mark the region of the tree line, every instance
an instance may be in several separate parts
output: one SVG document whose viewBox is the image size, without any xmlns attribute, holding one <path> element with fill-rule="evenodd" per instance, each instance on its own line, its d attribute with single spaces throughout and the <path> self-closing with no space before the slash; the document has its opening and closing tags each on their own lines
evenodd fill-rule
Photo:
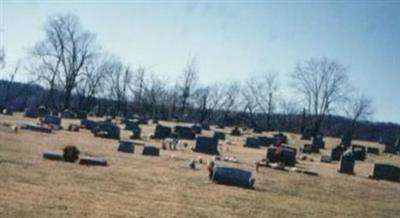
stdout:
<svg viewBox="0 0 400 218">
<path fill-rule="evenodd" d="M 262 130 L 279 130 L 296 129 L 300 132 L 311 130 L 312 135 L 320 134 L 323 127 L 331 115 L 345 116 L 348 121 L 342 132 L 352 137 L 360 121 L 368 120 L 373 115 L 373 103 L 370 98 L 353 87 L 348 79 L 349 69 L 339 62 L 329 58 L 312 58 L 298 64 L 290 74 L 291 87 L 296 93 L 291 99 L 280 97 L 282 92 L 279 73 L 268 71 L 257 76 L 252 76 L 243 82 L 218 82 L 206 85 L 199 83 L 199 68 L 195 58 L 189 58 L 180 75 L 174 82 L 160 75 L 153 73 L 144 67 L 133 67 L 124 63 L 116 56 L 108 53 L 102 49 L 94 34 L 83 27 L 76 16 L 72 14 L 62 14 L 49 17 L 44 26 L 45 37 L 33 46 L 23 64 L 32 79 L 32 83 L 40 85 L 46 89 L 41 99 L 31 104 L 42 104 L 54 111 L 73 110 L 93 111 L 108 115 L 129 116 L 133 114 L 152 118 L 204 123 L 213 123 L 221 125 L 241 125 Z M 8 104 L 10 100 L 8 88 L 2 99 L 3 104 Z M 19 68 L 17 68 L 8 81 L 12 82 Z"/>
</svg>

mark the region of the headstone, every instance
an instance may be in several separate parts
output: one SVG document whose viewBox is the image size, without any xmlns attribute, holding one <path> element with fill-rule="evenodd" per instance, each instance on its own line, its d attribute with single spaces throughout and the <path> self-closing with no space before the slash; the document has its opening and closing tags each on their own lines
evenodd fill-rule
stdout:
<svg viewBox="0 0 400 218">
<path fill-rule="evenodd" d="M 280 142 L 286 144 L 287 142 L 287 137 L 286 135 L 282 133 L 277 133 L 279 134 L 274 134 L 274 137 L 277 143 Z"/>
<path fill-rule="evenodd" d="M 142 155 L 147 156 L 159 156 L 160 154 L 160 149 L 156 147 L 152 146 L 146 146 L 143 148 Z"/>
<path fill-rule="evenodd" d="M 193 151 L 213 155 L 219 155 L 218 146 L 218 141 L 217 139 L 213 137 L 209 137 L 199 136 L 198 138 L 197 136 L 195 148 L 194 147 Z"/>
<path fill-rule="evenodd" d="M 321 135 L 316 135 L 318 136 L 314 137 L 312 143 L 314 147 L 318 147 L 318 153 L 319 151 L 320 148 L 323 149 L 325 148 L 325 142 L 323 140 L 323 136 Z"/>
<path fill-rule="evenodd" d="M 213 137 L 219 140 L 225 140 L 225 133 L 223 132 L 216 132 L 218 131 L 214 132 L 214 133 Z"/>
<path fill-rule="evenodd" d="M 241 136 L 241 132 L 238 127 L 236 127 L 231 131 L 231 135 L 234 136 Z"/>
<path fill-rule="evenodd" d="M 255 137 L 248 137 L 246 140 L 246 142 L 245 147 L 254 148 L 259 148 L 260 144 L 259 139 Z"/>
<path fill-rule="evenodd" d="M 107 166 L 108 164 L 106 160 L 101 158 L 88 156 L 82 156 L 80 159 L 79 164 L 83 165 L 92 166 Z"/>
<path fill-rule="evenodd" d="M 128 121 L 130 120 L 126 121 L 125 122 L 125 130 L 129 130 L 133 131 L 132 130 L 137 128 L 139 127 L 138 124 L 132 121 Z"/>
<path fill-rule="evenodd" d="M 33 118 L 37 118 L 39 113 L 38 110 L 32 107 L 29 107 L 25 109 L 24 114 L 25 117 Z"/>
<path fill-rule="evenodd" d="M 355 161 L 353 153 L 351 149 L 349 149 L 342 154 L 339 168 L 339 172 L 341 173 L 350 174 L 354 174 L 354 169 Z"/>
<path fill-rule="evenodd" d="M 296 162 L 297 149 L 294 147 L 286 145 L 285 145 L 283 146 L 282 147 L 281 161 L 286 165 L 289 166 L 295 166 Z"/>
<path fill-rule="evenodd" d="M 274 146 L 276 142 L 276 139 L 272 137 L 260 136 L 259 135 L 258 139 L 261 146 L 265 146 L 269 147 L 268 146 L 272 145 Z"/>
<path fill-rule="evenodd" d="M 104 123 L 99 123 L 95 128 L 94 127 L 92 132 L 93 132 L 95 136 L 98 136 L 107 138 L 120 139 L 120 131 L 119 127 L 113 124 L 102 122 Z"/>
<path fill-rule="evenodd" d="M 41 106 L 40 106 L 38 110 L 38 116 L 41 117 L 48 115 L 49 115 L 49 111 L 45 108 L 47 107 Z"/>
<path fill-rule="evenodd" d="M 61 124 L 61 118 L 57 116 L 47 115 L 46 115 L 43 120 L 43 123 L 46 124 L 50 124 L 60 126 Z"/>
<path fill-rule="evenodd" d="M 52 131 L 51 129 L 47 127 L 41 126 L 34 124 L 23 124 L 22 126 L 21 124 L 21 129 L 24 129 L 34 131 L 45 133 L 51 133 Z"/>
<path fill-rule="evenodd" d="M 97 122 L 90 120 L 85 119 L 81 120 L 81 127 L 85 128 L 86 129 L 91 130 L 95 128 L 98 124 Z"/>
<path fill-rule="evenodd" d="M 323 155 L 322 154 L 321 159 L 320 161 L 326 163 L 330 163 L 331 161 L 331 157 L 327 155 Z"/>
<path fill-rule="evenodd" d="M 120 141 L 118 148 L 118 151 L 128 153 L 134 153 L 135 148 L 133 143 L 132 142 L 124 141 Z"/>
<path fill-rule="evenodd" d="M 222 184 L 236 186 L 246 188 L 252 188 L 254 184 L 255 180 L 256 179 L 252 178 L 252 173 L 249 171 L 235 168 L 227 167 L 215 167 L 211 180 L 217 183 Z"/>
<path fill-rule="evenodd" d="M 174 131 L 178 136 L 179 139 L 184 139 L 191 140 L 195 139 L 195 134 L 191 128 L 190 127 L 180 126 L 175 126 Z"/>
<path fill-rule="evenodd" d="M 210 130 L 210 127 L 208 122 L 204 122 L 201 124 L 202 128 L 202 129 L 206 130 Z"/>
<path fill-rule="evenodd" d="M 88 113 L 85 111 L 80 110 L 76 111 L 76 118 L 79 119 L 87 119 L 87 117 Z"/>
<path fill-rule="evenodd" d="M 331 154 L 331 160 L 335 161 L 339 161 L 342 155 L 345 150 L 344 149 L 341 145 L 340 145 L 336 146 L 336 147 L 332 149 Z"/>
<path fill-rule="evenodd" d="M 63 154 L 60 152 L 47 151 L 43 153 L 43 158 L 46 159 L 60 161 L 64 160 L 63 159 Z"/>
<path fill-rule="evenodd" d="M 154 136 L 153 134 L 152 138 L 157 139 L 164 139 L 170 137 L 171 133 L 171 128 L 163 126 L 158 124 L 155 129 Z"/>
<path fill-rule="evenodd" d="M 365 146 L 357 145 L 353 145 L 352 148 L 353 153 L 354 157 L 355 160 L 364 161 L 366 158 L 366 148 Z"/>
<path fill-rule="evenodd" d="M 202 126 L 199 124 L 194 124 L 194 126 L 193 124 L 191 128 L 192 130 L 195 134 L 201 134 L 202 132 Z"/>
<path fill-rule="evenodd" d="M 132 134 L 130 138 L 133 139 L 140 139 L 141 137 L 141 128 L 139 127 L 132 129 Z"/>
<path fill-rule="evenodd" d="M 379 163 L 375 163 L 373 173 L 373 178 L 377 179 L 381 179 L 391 181 L 400 182 L 400 166 L 393 165 L 391 164 Z"/>
<path fill-rule="evenodd" d="M 378 155 L 379 153 L 379 148 L 371 147 L 367 147 L 367 153 L 371 154 L 375 154 Z"/>
<path fill-rule="evenodd" d="M 319 153 L 320 151 L 319 149 L 321 148 L 317 145 L 313 144 L 305 144 L 303 149 L 303 153 L 308 153 L 306 154 L 315 153 Z"/>
<path fill-rule="evenodd" d="M 79 125 L 73 124 L 69 124 L 68 129 L 68 131 L 79 132 L 79 127 L 80 129 Z"/>
<path fill-rule="evenodd" d="M 278 148 L 272 146 L 268 147 L 267 152 L 267 158 L 270 162 L 274 163 L 277 162 L 281 162 L 288 166 L 295 166 L 296 162 L 297 149 L 296 148 L 291 146 L 285 145 L 286 146 L 282 146 L 280 155 L 277 155 L 276 153 Z"/>
</svg>

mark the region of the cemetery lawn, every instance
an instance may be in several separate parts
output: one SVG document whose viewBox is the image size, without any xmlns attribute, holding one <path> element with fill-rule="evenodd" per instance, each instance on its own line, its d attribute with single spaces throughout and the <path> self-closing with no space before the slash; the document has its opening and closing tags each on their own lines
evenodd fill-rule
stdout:
<svg viewBox="0 0 400 218">
<path fill-rule="evenodd" d="M 183 217 L 216 217 L 220 218 L 241 217 L 400 217 L 400 183 L 372 180 L 367 178 L 372 172 L 374 161 L 378 161 L 400 164 L 400 156 L 385 154 L 369 155 L 365 161 L 356 161 L 355 176 L 338 174 L 338 162 L 324 163 L 319 162 L 321 154 L 308 155 L 312 160 L 300 161 L 297 167 L 320 173 L 317 177 L 294 172 L 287 172 L 262 167 L 258 173 L 254 173 L 254 162 L 265 157 L 265 148 L 257 149 L 243 147 L 246 136 L 236 137 L 226 135 L 227 139 L 222 146 L 222 154 L 239 158 L 240 164 L 217 162 L 217 165 L 229 165 L 251 170 L 256 179 L 255 186 L 253 190 L 209 183 L 206 165 L 197 165 L 198 170 L 191 170 L 188 166 L 189 160 L 201 157 L 207 161 L 211 156 L 192 152 L 190 147 L 194 146 L 194 141 L 188 141 L 189 147 L 174 151 L 161 151 L 161 157 L 146 157 L 141 155 L 141 147 L 136 147 L 134 155 L 117 152 L 117 140 L 99 138 L 95 137 L 87 130 L 81 129 L 78 133 L 66 131 L 69 123 L 79 124 L 79 120 L 62 119 L 64 129 L 50 134 L 21 130 L 16 134 L 6 127 L 0 126 L 0 217 Z M 83 154 L 89 154 L 107 159 L 109 167 L 89 167 L 71 163 L 51 161 L 42 158 L 43 152 L 50 150 L 60 152 L 65 145 L 76 145 Z M 0 123 L 9 123 L 36 122 L 17 113 L 13 116 L 0 115 Z M 322 154 L 330 154 L 330 149 L 339 143 L 339 139 L 325 138 L 327 149 L 321 150 Z M 301 141 L 299 135 L 289 134 L 289 144 L 300 147 L 307 141 Z M 141 125 L 143 137 L 153 133 L 155 125 Z M 371 142 L 356 141 L 355 144 L 378 147 L 383 151 L 383 145 Z M 160 146 L 160 142 L 144 137 L 145 144 Z M 122 131 L 122 138 L 127 139 L 130 134 L 126 131 Z M 204 135 L 212 136 L 212 131 L 205 131 Z M 166 125 L 175 125 L 171 123 L 160 122 Z M 220 131 L 231 132 L 229 128 Z M 273 133 L 263 133 L 268 136 Z M 227 145 L 228 140 L 232 145 Z"/>
</svg>

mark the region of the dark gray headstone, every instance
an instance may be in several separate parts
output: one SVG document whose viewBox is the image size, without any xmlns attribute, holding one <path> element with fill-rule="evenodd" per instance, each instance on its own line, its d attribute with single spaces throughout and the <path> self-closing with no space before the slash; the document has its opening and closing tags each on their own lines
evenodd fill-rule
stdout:
<svg viewBox="0 0 400 218">
<path fill-rule="evenodd" d="M 245 147 L 254 148 L 259 148 L 260 144 L 259 139 L 255 137 L 248 137 L 246 140 Z"/>
<path fill-rule="evenodd" d="M 339 172 L 342 173 L 350 174 L 354 174 L 354 169 L 355 161 L 353 153 L 351 149 L 349 149 L 342 154 L 340 163 Z"/>
<path fill-rule="evenodd" d="M 43 153 L 43 158 L 46 159 L 53 160 L 62 161 L 63 159 L 63 154 L 60 152 L 47 151 Z"/>
<path fill-rule="evenodd" d="M 174 131 L 174 133 L 176 133 L 179 139 L 184 139 L 191 140 L 195 139 L 195 134 L 192 129 L 193 128 L 182 126 L 175 126 Z"/>
<path fill-rule="evenodd" d="M 135 148 L 133 143 L 132 142 L 124 141 L 120 141 L 118 148 L 118 151 L 128 153 L 134 153 Z"/>
<path fill-rule="evenodd" d="M 45 133 L 50 133 L 53 131 L 50 128 L 46 127 L 33 124 L 23 124 L 21 127 L 21 129 L 24 129 L 34 131 Z"/>
<path fill-rule="evenodd" d="M 98 124 L 97 122 L 90 120 L 84 119 L 82 120 L 81 121 L 81 126 L 86 129 L 91 130 L 95 128 Z"/>
<path fill-rule="evenodd" d="M 147 156 L 159 156 L 160 154 L 160 149 L 156 147 L 152 146 L 146 146 L 143 148 L 142 155 Z"/>
<path fill-rule="evenodd" d="M 60 126 L 61 124 L 61 118 L 57 116 L 47 115 L 44 118 L 43 123 L 48 124 L 50 124 Z"/>
<path fill-rule="evenodd" d="M 339 145 L 337 146 L 336 147 L 332 149 L 331 154 L 331 160 L 335 161 L 339 161 L 342 155 L 345 150 L 342 146 Z"/>
<path fill-rule="evenodd" d="M 393 165 L 391 164 L 379 163 L 375 163 L 374 168 L 373 174 L 373 178 L 377 179 L 381 179 L 391 181 L 400 182 L 400 166 Z"/>
<path fill-rule="evenodd" d="M 371 147 L 367 147 L 367 153 L 374 154 L 379 154 L 379 148 Z"/>
<path fill-rule="evenodd" d="M 216 182 L 216 183 L 235 186 L 246 188 L 252 188 L 253 186 L 255 181 L 252 177 L 252 173 L 249 171 L 235 168 L 227 167 L 216 167 L 214 170 L 212 177 L 212 181 Z"/>
<path fill-rule="evenodd" d="M 96 137 L 97 136 L 108 138 L 119 139 L 120 137 L 120 130 L 118 126 L 109 123 L 103 122 L 104 123 L 99 123 L 96 127 L 92 129 L 92 131 Z"/>
<path fill-rule="evenodd" d="M 158 124 L 155 129 L 154 136 L 153 134 L 152 138 L 157 139 L 163 139 L 167 138 L 171 136 L 171 128 L 163 126 Z"/>
<path fill-rule="evenodd" d="M 198 138 L 197 136 L 195 148 L 194 147 L 193 151 L 213 155 L 219 155 L 218 146 L 218 141 L 217 139 L 213 137 L 209 137 L 199 136 Z"/>
<path fill-rule="evenodd" d="M 364 161 L 366 158 L 366 148 L 365 146 L 357 145 L 352 145 L 352 150 L 354 157 L 355 161 L 356 160 Z"/>
<path fill-rule="evenodd" d="M 108 165 L 106 160 L 101 158 L 88 156 L 81 156 L 80 159 L 79 164 L 83 165 L 94 166 L 106 166 Z"/>
<path fill-rule="evenodd" d="M 234 136 L 241 136 L 241 132 L 238 127 L 236 127 L 231 131 L 231 135 Z"/>
<path fill-rule="evenodd" d="M 218 131 L 214 132 L 214 133 L 213 137 L 219 140 L 225 140 L 225 133 L 221 132 L 216 132 Z"/>
<path fill-rule="evenodd" d="M 273 145 L 275 145 L 276 141 L 276 139 L 272 137 L 261 136 L 259 137 L 258 138 L 261 146 L 268 146 L 266 147 Z"/>
</svg>

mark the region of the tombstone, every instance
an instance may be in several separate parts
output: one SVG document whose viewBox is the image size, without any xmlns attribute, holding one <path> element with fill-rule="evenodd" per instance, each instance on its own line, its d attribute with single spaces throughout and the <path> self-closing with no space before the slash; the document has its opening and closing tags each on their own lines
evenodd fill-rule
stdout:
<svg viewBox="0 0 400 218">
<path fill-rule="evenodd" d="M 154 135 L 151 137 L 154 139 L 164 139 L 170 137 L 171 133 L 171 128 L 163 126 L 158 124 L 155 129 Z"/>
<path fill-rule="evenodd" d="M 121 152 L 130 153 L 134 153 L 135 148 L 133 143 L 132 142 L 124 141 L 120 141 L 119 145 L 118 146 L 118 151 Z"/>
<path fill-rule="evenodd" d="M 399 147 L 393 145 L 387 144 L 385 144 L 385 147 L 384 152 L 386 153 L 397 154 L 399 150 Z"/>
<path fill-rule="evenodd" d="M 107 166 L 108 164 L 106 160 L 101 158 L 88 156 L 82 156 L 80 159 L 79 164 L 83 165 L 92 166 Z"/>
<path fill-rule="evenodd" d="M 320 161 L 326 163 L 331 163 L 331 161 L 332 161 L 330 156 L 326 155 L 322 155 Z"/>
<path fill-rule="evenodd" d="M 63 154 L 60 152 L 47 151 L 43 153 L 43 158 L 46 159 L 51 160 L 62 161 L 63 159 Z"/>
<path fill-rule="evenodd" d="M 85 128 L 86 129 L 91 130 L 95 128 L 98 124 L 97 122 L 91 120 L 83 119 L 81 121 L 81 127 Z"/>
<path fill-rule="evenodd" d="M 355 160 L 364 161 L 366 158 L 366 148 L 365 146 L 357 145 L 353 145 L 352 148 L 353 155 Z"/>
<path fill-rule="evenodd" d="M 201 134 L 202 132 L 202 126 L 199 124 L 194 124 L 194 126 L 193 124 L 191 128 L 192 130 L 195 134 Z"/>
<path fill-rule="evenodd" d="M 376 179 L 379 179 L 391 181 L 400 182 L 400 166 L 396 166 L 391 164 L 379 163 L 375 163 L 374 166 L 373 175 L 372 177 Z"/>
<path fill-rule="evenodd" d="M 68 131 L 79 132 L 79 130 L 80 126 L 75 124 L 69 124 L 68 129 Z"/>
<path fill-rule="evenodd" d="M 195 139 L 195 134 L 191 128 L 190 127 L 180 126 L 175 126 L 174 131 L 178 136 L 179 139 L 184 139 L 191 140 Z"/>
<path fill-rule="evenodd" d="M 248 137 L 246 140 L 246 142 L 244 146 L 244 147 L 255 148 L 259 148 L 260 144 L 259 139 L 255 137 Z"/>
<path fill-rule="evenodd" d="M 76 118 L 79 119 L 87 119 L 88 112 L 87 114 L 87 112 L 82 110 L 78 110 L 77 112 L 76 110 Z"/>
<path fill-rule="evenodd" d="M 303 149 L 303 153 L 309 154 L 314 153 L 318 153 L 320 152 L 319 148 L 320 150 L 320 147 L 314 144 L 305 144 Z"/>
<path fill-rule="evenodd" d="M 235 127 L 231 132 L 230 134 L 233 136 L 241 136 L 241 132 L 238 127 Z"/>
<path fill-rule="evenodd" d="M 24 116 L 26 117 L 33 118 L 37 118 L 39 113 L 38 114 L 38 110 L 36 110 L 36 109 L 32 107 L 29 107 L 25 109 L 24 112 Z"/>
<path fill-rule="evenodd" d="M 297 149 L 294 147 L 286 145 L 284 145 L 283 147 L 282 145 L 281 162 L 282 162 L 286 165 L 291 166 L 295 166 L 296 162 Z"/>
<path fill-rule="evenodd" d="M 354 174 L 354 169 L 355 161 L 353 153 L 351 149 L 349 149 L 343 153 L 341 157 L 339 169 L 340 174 L 341 173 L 350 174 Z"/>
<path fill-rule="evenodd" d="M 137 124 L 146 125 L 148 124 L 148 119 L 144 118 L 140 118 L 137 120 Z"/>
<path fill-rule="evenodd" d="M 218 131 L 214 132 L 213 138 L 217 139 L 218 140 L 225 140 L 225 133 L 223 132 L 216 132 Z"/>
<path fill-rule="evenodd" d="M 268 147 L 267 152 L 267 158 L 270 162 L 274 163 L 277 162 L 281 162 L 288 166 L 295 166 L 296 162 L 297 149 L 291 146 L 286 145 L 281 147 L 281 154 L 279 155 L 276 154 L 277 148 L 272 146 Z"/>
<path fill-rule="evenodd" d="M 153 118 L 152 123 L 154 124 L 158 124 L 159 123 L 159 119 L 155 118 Z"/>
<path fill-rule="evenodd" d="M 371 147 L 367 147 L 367 153 L 371 154 L 375 154 L 378 155 L 379 153 L 379 148 Z"/>
<path fill-rule="evenodd" d="M 135 127 L 137 128 L 132 129 L 132 135 L 129 137 L 132 139 L 140 139 L 141 137 L 141 128 L 139 127 Z"/>
<path fill-rule="evenodd" d="M 314 137 L 312 142 L 313 146 L 318 147 L 318 149 L 319 151 L 319 148 L 324 149 L 325 147 L 325 142 L 323 140 L 323 136 L 321 135 L 316 135 L 318 136 Z"/>
<path fill-rule="evenodd" d="M 267 149 L 267 155 L 266 153 L 267 160 L 268 160 L 273 163 L 278 162 L 279 160 L 278 156 L 276 154 L 276 150 L 278 149 L 272 146 L 269 146 Z"/>
<path fill-rule="evenodd" d="M 47 110 L 45 106 L 40 106 L 38 110 L 38 116 L 41 117 L 48 115 L 49 115 L 49 111 Z"/>
<path fill-rule="evenodd" d="M 210 127 L 208 122 L 203 122 L 202 124 L 201 122 L 202 129 L 206 130 L 210 130 Z"/>
<path fill-rule="evenodd" d="M 139 127 L 138 124 L 132 121 L 127 120 L 126 122 L 125 120 L 125 130 L 129 130 L 133 131 L 132 130 L 137 128 Z"/>
<path fill-rule="evenodd" d="M 339 161 L 342 155 L 345 150 L 341 145 L 340 145 L 336 146 L 336 147 L 332 149 L 331 154 L 331 160 L 335 161 Z"/>
<path fill-rule="evenodd" d="M 271 145 L 274 145 L 275 147 L 276 139 L 272 137 L 260 136 L 258 138 L 260 145 L 261 146 L 267 146 L 267 147 Z"/>
<path fill-rule="evenodd" d="M 146 146 L 143 148 L 142 155 L 147 156 L 159 156 L 160 154 L 160 149 L 156 147 L 152 146 Z"/>
<path fill-rule="evenodd" d="M 120 131 L 119 127 L 113 124 L 102 122 L 104 123 L 99 123 L 96 127 L 92 129 L 92 133 L 93 132 L 95 136 L 99 136 L 107 138 L 118 139 L 120 139 Z"/>
<path fill-rule="evenodd" d="M 199 136 L 198 138 L 197 136 L 195 147 L 193 150 L 193 151 L 207 154 L 214 155 L 219 155 L 218 146 L 218 141 L 217 139 L 213 137 L 209 137 Z"/>
<path fill-rule="evenodd" d="M 286 144 L 287 142 L 287 137 L 286 135 L 282 133 L 277 133 L 279 134 L 274 134 L 274 137 L 277 143 L 280 142 Z"/>
<path fill-rule="evenodd" d="M 49 128 L 44 126 L 40 126 L 35 124 L 23 124 L 22 126 L 21 124 L 21 129 L 24 129 L 34 131 L 45 133 L 51 133 L 52 131 L 53 130 Z"/>
<path fill-rule="evenodd" d="M 61 118 L 57 116 L 47 115 L 46 115 L 43 120 L 44 125 L 45 124 L 48 124 L 60 126 L 61 124 Z"/>
<path fill-rule="evenodd" d="M 246 188 L 252 188 L 255 182 L 255 178 L 252 178 L 252 174 L 250 171 L 229 167 L 215 167 L 213 173 L 211 180 L 216 183 L 221 184 L 236 186 Z"/>
</svg>

